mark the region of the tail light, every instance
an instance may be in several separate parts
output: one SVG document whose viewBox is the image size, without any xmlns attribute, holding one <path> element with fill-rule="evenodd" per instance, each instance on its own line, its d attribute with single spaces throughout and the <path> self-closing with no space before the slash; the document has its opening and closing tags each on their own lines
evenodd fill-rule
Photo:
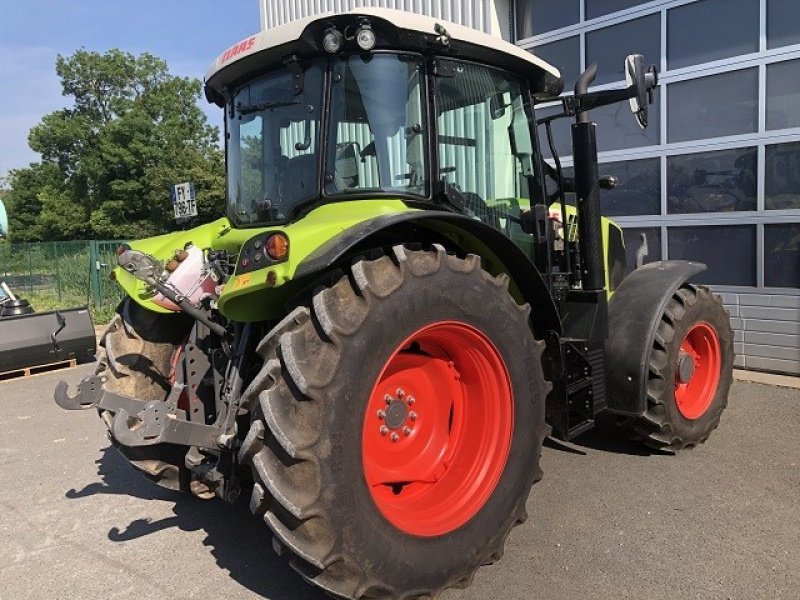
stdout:
<svg viewBox="0 0 800 600">
<path fill-rule="evenodd" d="M 289 245 L 289 241 L 285 234 L 277 233 L 270 236 L 265 243 L 265 249 L 270 258 L 274 260 L 284 260 L 288 254 Z"/>
</svg>

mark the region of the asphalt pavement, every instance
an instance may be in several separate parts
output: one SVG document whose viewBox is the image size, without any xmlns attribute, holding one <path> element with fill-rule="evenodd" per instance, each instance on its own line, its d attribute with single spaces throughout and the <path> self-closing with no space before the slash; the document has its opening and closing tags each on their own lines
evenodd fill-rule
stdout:
<svg viewBox="0 0 800 600">
<path fill-rule="evenodd" d="M 736 381 L 720 428 L 703 447 L 674 456 L 653 454 L 623 440 L 606 424 L 567 446 L 549 441 L 543 455 L 545 479 L 535 486 L 528 502 L 529 521 L 511 533 L 503 560 L 481 570 L 469 590 L 446 592 L 446 600 L 527 599 L 569 600 L 800 599 L 800 390 Z M 219 599 L 322 600 L 327 597 L 308 586 L 273 552 L 267 527 L 249 514 L 245 500 L 232 507 L 218 501 L 203 501 L 159 488 L 136 473 L 108 443 L 102 423 L 93 411 L 66 413 L 52 403 L 52 390 L 59 377 L 74 383 L 93 368 L 89 365 L 66 371 L 0 383 L 0 407 L 5 425 L 0 443 L 0 599 L 93 599 L 208 598 Z"/>
</svg>

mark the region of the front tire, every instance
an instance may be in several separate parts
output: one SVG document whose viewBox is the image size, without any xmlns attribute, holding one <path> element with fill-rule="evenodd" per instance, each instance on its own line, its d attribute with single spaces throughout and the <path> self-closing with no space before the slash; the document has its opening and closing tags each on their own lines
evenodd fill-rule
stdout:
<svg viewBox="0 0 800 600">
<path fill-rule="evenodd" d="M 434 599 L 444 588 L 469 585 L 477 568 L 500 558 L 508 531 L 526 518 L 525 505 L 532 483 L 540 477 L 539 459 L 545 434 L 544 403 L 548 388 L 540 366 L 543 343 L 535 341 L 529 325 L 529 306 L 518 306 L 507 290 L 507 277 L 494 278 L 481 269 L 479 257 L 456 258 L 439 247 L 427 252 L 394 247 L 392 256 L 356 262 L 348 275 L 314 295 L 311 306 L 297 308 L 262 341 L 258 350 L 265 364 L 245 394 L 253 420 L 240 452 L 240 461 L 252 466 L 254 481 L 251 509 L 262 516 L 274 534 L 276 550 L 289 553 L 291 564 L 310 582 L 337 596 L 355 599 Z"/>
<path fill-rule="evenodd" d="M 96 373 L 103 380 L 103 388 L 109 391 L 146 401 L 165 400 L 171 387 L 170 375 L 175 354 L 187 337 L 193 324 L 193 320 L 181 314 L 162 314 L 149 311 L 127 297 L 120 304 L 115 315 L 101 338 Z M 164 445 L 133 448 L 120 445 L 110 436 L 112 443 L 130 462 L 133 466 L 162 487 L 184 491 L 190 491 L 191 482 L 184 464 L 185 448 Z M 99 413 L 110 430 L 114 414 L 105 410 Z"/>
<path fill-rule="evenodd" d="M 707 287 L 685 284 L 673 294 L 658 325 L 648 361 L 649 374 L 646 412 L 632 423 L 631 429 L 633 436 L 653 448 L 672 452 L 704 443 L 719 423 L 722 413 L 726 406 L 731 383 L 734 357 L 733 338 L 729 317 L 720 300 Z"/>
</svg>

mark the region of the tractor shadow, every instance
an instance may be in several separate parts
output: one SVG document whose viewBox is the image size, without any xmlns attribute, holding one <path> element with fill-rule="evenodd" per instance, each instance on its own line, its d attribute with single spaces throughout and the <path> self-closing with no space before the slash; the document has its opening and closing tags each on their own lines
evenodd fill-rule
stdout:
<svg viewBox="0 0 800 600">
<path fill-rule="evenodd" d="M 104 449 L 97 463 L 99 481 L 91 483 L 80 490 L 68 490 L 65 495 L 69 499 L 77 499 L 100 494 L 131 496 L 142 499 L 172 502 L 174 516 L 154 521 L 146 518 L 135 519 L 123 527 L 113 527 L 108 533 L 108 538 L 115 543 L 138 539 L 157 532 L 175 528 L 184 531 L 205 531 L 206 537 L 202 544 L 209 547 L 219 567 L 227 571 L 234 580 L 257 595 L 276 600 L 324 600 L 329 597 L 308 584 L 289 566 L 287 561 L 276 555 L 271 544 L 271 533 L 263 522 L 250 513 L 248 505 L 249 495 L 245 494 L 232 506 L 218 500 L 201 500 L 189 495 L 161 488 L 133 469 L 119 452 L 110 446 Z"/>
<path fill-rule="evenodd" d="M 649 448 L 638 442 L 628 439 L 624 431 L 618 427 L 612 415 L 599 414 L 594 428 L 580 435 L 570 442 L 564 442 L 548 436 L 544 443 L 545 447 L 572 454 L 585 455 L 591 450 L 631 456 L 650 456 L 671 455 L 671 453 Z"/>
</svg>

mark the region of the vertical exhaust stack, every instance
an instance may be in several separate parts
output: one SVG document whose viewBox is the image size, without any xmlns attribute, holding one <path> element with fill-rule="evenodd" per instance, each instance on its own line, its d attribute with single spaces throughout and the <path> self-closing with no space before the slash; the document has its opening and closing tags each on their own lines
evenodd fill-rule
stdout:
<svg viewBox="0 0 800 600">
<path fill-rule="evenodd" d="M 605 286 L 605 269 L 603 258 L 601 212 L 599 194 L 599 175 L 597 158 L 596 125 L 592 122 L 589 110 L 577 110 L 576 123 L 572 125 L 572 130 L 576 199 L 578 212 L 579 238 L 580 251 L 582 258 L 582 281 L 585 290 L 603 290 Z M 578 79 L 575 86 L 575 95 L 579 97 L 588 93 L 589 85 L 595 80 L 598 65 L 592 65 Z"/>
</svg>

